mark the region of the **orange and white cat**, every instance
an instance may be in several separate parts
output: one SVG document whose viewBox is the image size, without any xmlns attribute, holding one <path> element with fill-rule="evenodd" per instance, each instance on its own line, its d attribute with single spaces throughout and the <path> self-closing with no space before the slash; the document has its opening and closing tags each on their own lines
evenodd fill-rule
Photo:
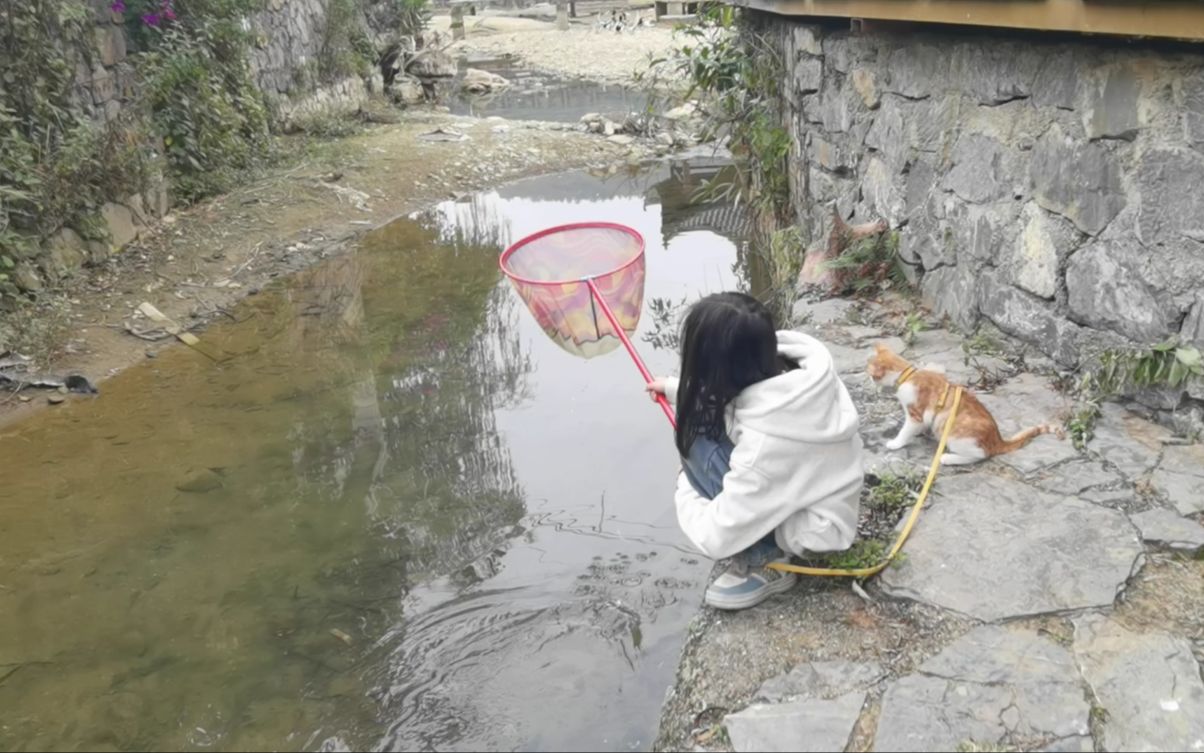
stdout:
<svg viewBox="0 0 1204 753">
<path fill-rule="evenodd" d="M 939 436 L 949 415 L 954 388 L 941 372 L 931 369 L 917 369 L 879 342 L 866 370 L 877 385 L 896 387 L 898 398 L 905 411 L 905 421 L 897 436 L 884 445 L 890 450 L 900 450 L 927 428 Z M 1017 450 L 1040 434 L 1053 433 L 1063 439 L 1065 433 L 1054 425 L 1039 425 L 1025 430 L 1006 441 L 1000 434 L 997 423 L 983 404 L 968 390 L 963 388 L 959 409 L 940 463 L 947 465 L 973 464 L 994 456 Z"/>
</svg>

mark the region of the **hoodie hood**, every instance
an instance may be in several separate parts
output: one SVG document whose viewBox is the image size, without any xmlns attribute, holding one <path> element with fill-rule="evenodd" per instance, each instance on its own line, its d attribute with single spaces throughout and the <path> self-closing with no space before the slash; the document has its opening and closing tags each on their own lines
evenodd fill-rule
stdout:
<svg viewBox="0 0 1204 753">
<path fill-rule="evenodd" d="M 737 423 L 768 435 L 806 443 L 844 442 L 857 433 L 859 423 L 856 409 L 837 373 L 830 353 L 817 339 L 797 331 L 778 331 L 778 354 L 798 363 L 799 368 L 748 387 L 733 402 Z"/>
</svg>

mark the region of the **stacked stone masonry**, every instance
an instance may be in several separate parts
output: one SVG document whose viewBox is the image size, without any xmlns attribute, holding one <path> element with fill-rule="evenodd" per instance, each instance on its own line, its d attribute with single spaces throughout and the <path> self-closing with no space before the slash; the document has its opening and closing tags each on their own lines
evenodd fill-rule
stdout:
<svg viewBox="0 0 1204 753">
<path fill-rule="evenodd" d="M 886 220 L 900 232 L 901 250 L 933 308 L 967 330 L 985 318 L 1071 368 L 1093 349 L 1130 344 L 1148 345 L 1177 334 L 1190 344 L 1204 345 L 1204 86 L 1204 50 L 1077 39 L 939 31 L 854 33 L 759 13 L 754 29 L 776 40 L 789 70 L 781 97 L 792 142 L 791 185 L 798 219 L 812 228 L 823 227 L 835 206 L 847 220 Z"/>
<path fill-rule="evenodd" d="M 287 128 L 300 119 L 324 113 L 353 111 L 382 86 L 377 75 L 365 81 L 355 77 L 315 86 L 316 61 L 321 50 L 329 0 L 269 0 L 263 10 L 245 22 L 257 37 L 250 57 L 253 77 L 272 105 L 280 126 Z M 135 113 L 138 91 L 138 76 L 126 27 L 126 15 L 112 10 L 112 0 L 86 0 L 93 13 L 94 25 L 83 38 L 62 40 L 75 66 L 74 107 L 99 124 L 111 123 L 126 114 L 130 117 L 143 117 L 143 113 Z M 68 278 L 86 264 L 98 264 L 135 239 L 170 209 L 169 187 L 163 177 L 155 177 L 142 193 L 116 198 L 102 206 L 99 213 L 110 238 L 109 242 L 86 240 L 74 229 L 64 228 L 48 240 L 36 258 L 20 261 L 12 276 L 20 289 L 35 294 Z"/>
</svg>

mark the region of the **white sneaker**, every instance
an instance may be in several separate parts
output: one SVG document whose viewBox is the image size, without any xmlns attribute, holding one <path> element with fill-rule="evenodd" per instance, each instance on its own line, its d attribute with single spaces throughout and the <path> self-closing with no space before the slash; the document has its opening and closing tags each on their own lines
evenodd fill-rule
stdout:
<svg viewBox="0 0 1204 753">
<path fill-rule="evenodd" d="M 749 568 L 738 556 L 733 562 L 707 589 L 705 595 L 705 603 L 714 608 L 724 610 L 740 610 L 750 608 L 759 604 L 771 596 L 789 590 L 797 582 L 797 575 L 763 567 Z M 771 561 L 789 563 L 789 557 L 781 557 Z"/>
</svg>

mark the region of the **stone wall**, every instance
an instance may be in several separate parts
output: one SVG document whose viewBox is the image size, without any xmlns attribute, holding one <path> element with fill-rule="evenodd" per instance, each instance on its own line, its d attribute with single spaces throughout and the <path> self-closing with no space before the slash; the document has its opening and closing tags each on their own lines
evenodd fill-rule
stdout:
<svg viewBox="0 0 1204 753">
<path fill-rule="evenodd" d="M 65 226 L 46 241 L 38 255 L 18 261 L 12 273 L 13 281 L 19 289 L 29 293 L 37 293 L 68 278 L 86 264 L 101 263 L 113 253 L 134 240 L 150 224 L 165 214 L 169 208 L 168 186 L 161 174 L 151 174 L 142 192 L 113 198 L 99 208 L 99 217 L 108 233 L 109 242 L 87 239 L 74 229 Z M 122 14 L 112 12 L 112 0 L 86 0 L 92 11 L 93 25 L 82 38 L 64 40 L 62 50 L 76 70 L 71 105 L 97 123 L 108 124 L 123 118 L 133 120 L 141 117 L 135 106 L 138 95 L 138 77 L 132 62 Z"/>
<path fill-rule="evenodd" d="M 251 56 L 253 78 L 269 100 L 280 127 L 288 129 L 301 119 L 334 112 L 354 111 L 373 93 L 382 89 L 379 73 L 366 81 L 353 77 L 318 85 L 314 73 L 322 46 L 329 0 L 269 0 L 264 11 L 245 21 L 258 37 Z M 111 241 L 87 240 L 76 229 L 64 228 L 48 239 L 36 257 L 19 261 L 11 276 L 17 287 L 27 293 L 37 293 L 68 278 L 85 265 L 99 263 L 134 240 L 170 209 L 169 186 L 163 176 L 153 176 L 143 193 L 112 198 L 99 212 Z M 85 0 L 93 10 L 94 26 L 83 38 L 63 40 L 63 48 L 76 68 L 73 105 L 98 123 L 110 123 L 124 116 L 132 120 L 146 116 L 138 107 L 138 80 L 123 16 L 111 10 L 112 0 Z M 370 32 L 378 41 L 386 35 Z"/>
<path fill-rule="evenodd" d="M 75 101 L 80 108 L 95 120 L 106 122 L 116 119 L 135 95 L 137 87 L 136 73 L 128 58 L 127 44 L 122 14 L 114 13 L 110 8 L 112 0 L 89 0 L 88 4 L 93 9 L 95 26 L 91 37 L 79 40 L 67 48 L 75 62 Z"/>
<path fill-rule="evenodd" d="M 924 296 L 936 310 L 967 330 L 983 319 L 1035 345 L 1068 368 L 1077 365 L 1093 348 L 1154 343 L 1174 334 L 1204 347 L 1204 49 L 1122 43 L 1098 40 L 947 31 L 855 33 L 757 13 L 752 29 L 777 41 L 789 69 L 782 92 L 792 140 L 791 189 L 799 220 L 814 228 L 826 222 L 834 204 L 846 219 L 868 221 L 883 218 L 900 231 L 901 255 L 912 265 Z"/>
<path fill-rule="evenodd" d="M 318 61 L 323 50 L 330 0 L 268 0 L 265 9 L 248 21 L 258 38 L 251 54 L 252 73 L 257 84 L 267 97 L 279 125 L 287 131 L 306 118 L 322 114 L 354 112 L 372 95 L 382 93 L 383 83 L 379 72 L 367 78 L 347 77 L 331 82 L 317 82 Z M 391 16 L 375 12 L 385 0 L 372 0 L 364 5 L 366 11 L 357 21 L 382 55 L 395 38 L 390 29 L 376 27 L 384 24 Z"/>
<path fill-rule="evenodd" d="M 261 90 L 270 95 L 285 96 L 310 88 L 306 78 L 306 72 L 315 68 L 322 46 L 326 17 L 327 0 L 268 0 L 265 9 L 249 21 L 258 39 L 251 55 L 251 63 L 254 77 Z"/>
</svg>

